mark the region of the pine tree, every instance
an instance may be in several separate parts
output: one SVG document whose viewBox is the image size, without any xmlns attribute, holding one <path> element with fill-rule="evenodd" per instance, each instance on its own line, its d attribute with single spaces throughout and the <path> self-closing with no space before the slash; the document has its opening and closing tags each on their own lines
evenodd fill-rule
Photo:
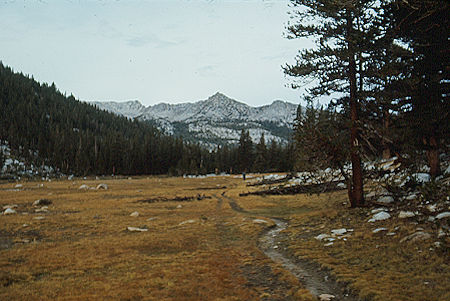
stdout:
<svg viewBox="0 0 450 301">
<path fill-rule="evenodd" d="M 353 0 L 345 1 L 323 0 L 298 0 L 292 2 L 296 9 L 295 14 L 299 22 L 288 26 L 288 38 L 295 38 L 312 37 L 316 38 L 316 45 L 314 49 L 300 51 L 297 57 L 295 65 L 286 65 L 284 69 L 286 74 L 304 80 L 317 79 L 319 83 L 308 91 L 312 97 L 334 94 L 347 95 L 339 98 L 339 103 L 348 114 L 350 139 L 350 158 L 352 165 L 352 180 L 349 189 L 349 197 L 352 207 L 364 206 L 363 183 L 363 175 L 361 163 L 361 123 L 359 117 L 365 78 L 365 56 L 368 52 L 369 42 L 377 32 L 372 30 L 373 14 L 377 12 L 380 5 L 379 1 L 365 1 Z M 305 82 L 293 83 L 293 88 L 301 87 Z"/>
<path fill-rule="evenodd" d="M 265 172 L 267 169 L 267 148 L 265 144 L 264 132 L 263 134 L 262 132 L 259 143 L 256 146 L 255 151 L 255 155 L 254 170 L 257 172 Z"/>
<path fill-rule="evenodd" d="M 251 168 L 253 165 L 254 156 L 253 151 L 253 143 L 250 136 L 249 131 L 247 130 L 242 129 L 240 138 L 239 142 L 238 151 L 237 156 L 238 154 L 239 171 L 243 172 L 247 172 L 251 170 Z"/>
</svg>

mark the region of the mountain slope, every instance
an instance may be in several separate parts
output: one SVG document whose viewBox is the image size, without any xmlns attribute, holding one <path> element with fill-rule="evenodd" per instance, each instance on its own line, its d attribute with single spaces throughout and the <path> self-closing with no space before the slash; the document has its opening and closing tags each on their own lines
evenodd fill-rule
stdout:
<svg viewBox="0 0 450 301">
<path fill-rule="evenodd" d="M 274 140 L 278 142 L 286 142 L 289 138 L 296 113 L 297 105 L 279 100 L 275 100 L 272 104 L 259 107 L 252 107 L 221 94 L 217 93 L 207 99 L 192 103 L 173 104 L 161 103 L 153 106 L 145 107 L 137 101 L 120 102 L 91 102 L 100 108 L 127 117 L 150 122 L 167 133 L 176 135 L 192 141 L 198 141 L 203 144 L 211 147 L 225 143 L 238 143 L 241 129 L 248 129 L 254 142 L 258 141 L 262 133 L 267 140 Z"/>
</svg>

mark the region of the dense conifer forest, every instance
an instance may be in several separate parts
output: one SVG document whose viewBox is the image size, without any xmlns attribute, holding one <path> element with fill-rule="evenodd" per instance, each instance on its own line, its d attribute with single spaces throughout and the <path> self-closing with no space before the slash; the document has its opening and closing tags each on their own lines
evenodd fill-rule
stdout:
<svg viewBox="0 0 450 301">
<path fill-rule="evenodd" d="M 264 138 L 255 146 L 248 135 L 248 131 L 242 131 L 240 145 L 223 145 L 214 150 L 209 150 L 197 144 L 185 142 L 182 137 L 172 137 L 163 134 L 149 123 L 135 121 L 100 110 L 90 104 L 77 100 L 73 95 L 67 96 L 62 94 L 54 84 L 41 84 L 32 78 L 16 72 L 1 63 L 0 68 L 0 140 L 4 143 L 8 143 L 14 155 L 24 159 L 28 164 L 53 166 L 65 174 L 88 175 L 102 175 L 119 174 L 123 175 L 156 174 L 180 175 L 185 174 L 202 174 L 214 172 L 229 172 L 290 170 L 292 165 L 290 158 L 291 146 L 278 145 L 274 140 L 266 147 Z"/>
</svg>

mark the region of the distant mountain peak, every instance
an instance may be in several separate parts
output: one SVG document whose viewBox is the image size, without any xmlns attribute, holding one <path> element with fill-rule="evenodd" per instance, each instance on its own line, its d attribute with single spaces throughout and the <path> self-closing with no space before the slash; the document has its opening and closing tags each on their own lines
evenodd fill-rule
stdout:
<svg viewBox="0 0 450 301">
<path fill-rule="evenodd" d="M 273 139 L 279 142 L 284 142 L 288 139 L 296 113 L 297 105 L 277 99 L 271 104 L 258 107 L 253 107 L 233 99 L 220 92 L 216 93 L 205 100 L 189 103 L 172 104 L 162 103 L 146 107 L 137 101 L 117 102 L 92 102 L 99 107 L 112 112 L 116 114 L 145 121 L 150 121 L 168 134 L 181 135 L 186 139 L 212 146 L 224 143 L 238 143 L 240 131 L 244 128 L 249 130 L 253 141 L 257 142 L 263 133 L 268 141 Z"/>
</svg>

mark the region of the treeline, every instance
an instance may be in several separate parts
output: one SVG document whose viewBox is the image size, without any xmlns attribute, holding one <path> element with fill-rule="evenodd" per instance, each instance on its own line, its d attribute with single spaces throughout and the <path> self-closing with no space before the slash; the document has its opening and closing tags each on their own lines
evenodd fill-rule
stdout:
<svg viewBox="0 0 450 301">
<path fill-rule="evenodd" d="M 382 157 L 386 158 L 396 155 L 403 164 L 417 170 L 426 164 L 433 179 L 441 174 L 440 158 L 442 154 L 448 151 L 449 137 L 449 94 L 450 72 L 449 1 L 431 0 L 337 1 L 319 0 L 309 1 L 297 0 L 292 2 L 296 21 L 288 25 L 289 38 L 313 38 L 317 42 L 315 48 L 300 51 L 294 64 L 284 66 L 285 73 L 293 77 L 292 87 L 296 88 L 305 86 L 314 78 L 317 84 L 309 87 L 308 94 L 305 98 L 309 104 L 306 110 L 298 113 L 295 127 L 296 155 L 296 169 L 313 170 L 318 168 L 331 167 L 341 170 L 348 180 L 348 193 L 352 206 L 364 206 L 363 184 L 365 175 L 362 161 Z M 315 106 L 315 99 L 323 96 L 331 97 L 333 101 L 326 107 Z M 351 162 L 351 171 L 347 172 L 345 166 Z"/>
<path fill-rule="evenodd" d="M 264 145 L 254 147 L 251 140 L 243 158 L 238 146 L 222 146 L 212 152 L 194 143 L 187 143 L 180 137 L 172 137 L 164 135 L 148 123 L 135 121 L 99 110 L 91 105 L 77 100 L 72 95 L 66 96 L 59 92 L 55 85 L 41 84 L 29 77 L 15 72 L 10 68 L 0 63 L 0 142 L 8 142 L 14 155 L 23 159 L 28 164 L 53 166 L 65 174 L 88 175 L 102 175 L 119 174 L 123 175 L 160 174 L 180 175 L 185 174 L 202 174 L 214 172 L 236 172 L 258 170 L 283 170 L 288 168 L 285 162 L 285 148 L 272 141 L 268 148 Z M 0 151 L 0 164 L 6 158 Z M 262 156 L 266 162 L 261 164 Z"/>
</svg>

